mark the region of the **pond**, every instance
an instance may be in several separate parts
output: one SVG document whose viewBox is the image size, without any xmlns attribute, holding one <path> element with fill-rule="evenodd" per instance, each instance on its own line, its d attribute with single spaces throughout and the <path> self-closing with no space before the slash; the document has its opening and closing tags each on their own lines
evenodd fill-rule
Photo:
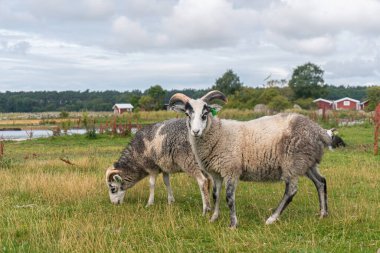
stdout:
<svg viewBox="0 0 380 253">
<path fill-rule="evenodd" d="M 6 130 L 4 131 L 0 131 L 0 140 L 17 140 L 15 141 L 26 140 L 32 138 L 32 139 L 39 138 L 45 138 L 53 136 L 53 131 L 51 130 Z M 84 134 L 86 133 L 86 129 L 71 129 L 67 131 L 68 136 L 69 135 L 78 134 Z M 137 132 L 137 128 L 132 128 L 131 131 L 133 135 Z M 60 134 L 64 134 L 63 130 Z"/>
<path fill-rule="evenodd" d="M 0 139 L 7 140 L 24 140 L 32 138 L 44 138 L 48 137 L 53 136 L 53 131 L 51 130 L 7 130 L 5 131 L 0 131 Z M 70 135 L 75 134 L 85 134 L 87 130 L 83 129 L 71 129 L 66 132 Z"/>
</svg>

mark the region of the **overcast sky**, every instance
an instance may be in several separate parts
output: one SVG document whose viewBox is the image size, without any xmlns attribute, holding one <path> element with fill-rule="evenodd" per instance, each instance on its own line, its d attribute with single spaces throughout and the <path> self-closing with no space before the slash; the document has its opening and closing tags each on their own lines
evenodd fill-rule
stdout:
<svg viewBox="0 0 380 253">
<path fill-rule="evenodd" d="M 42 0 L 0 0 L 0 91 L 63 90 L 144 90 L 157 83 L 166 89 L 199 88 L 211 87 L 217 79 L 228 69 L 233 69 L 247 86 L 261 86 L 269 75 L 271 79 L 290 79 L 293 69 L 307 62 L 315 63 L 325 70 L 325 83 L 336 85 L 380 85 L 380 1 L 375 0 L 233 0 Z"/>
</svg>

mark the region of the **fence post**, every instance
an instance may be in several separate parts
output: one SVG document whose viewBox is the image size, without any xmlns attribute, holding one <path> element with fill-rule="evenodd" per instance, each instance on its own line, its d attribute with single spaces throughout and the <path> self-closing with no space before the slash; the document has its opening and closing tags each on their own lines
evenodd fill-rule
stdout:
<svg viewBox="0 0 380 253">
<path fill-rule="evenodd" d="M 4 143 L 1 139 L 0 144 L 0 160 L 3 156 L 4 154 Z"/>
<path fill-rule="evenodd" d="M 378 141 L 380 126 L 380 103 L 379 103 L 376 108 L 374 118 L 375 127 L 374 138 L 374 154 L 377 155 L 378 153 Z"/>
</svg>

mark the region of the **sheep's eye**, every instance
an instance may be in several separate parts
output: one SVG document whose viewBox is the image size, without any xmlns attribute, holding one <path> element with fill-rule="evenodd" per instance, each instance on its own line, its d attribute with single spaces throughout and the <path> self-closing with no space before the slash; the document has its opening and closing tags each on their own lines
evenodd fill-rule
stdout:
<svg viewBox="0 0 380 253">
<path fill-rule="evenodd" d="M 206 120 L 208 113 L 207 112 L 202 115 L 202 120 Z"/>
<path fill-rule="evenodd" d="M 112 194 L 113 192 L 113 194 L 117 192 L 118 191 L 117 187 L 113 186 L 110 186 L 110 190 Z"/>
<path fill-rule="evenodd" d="M 190 115 L 188 111 L 186 111 L 185 114 L 187 117 L 190 117 Z"/>
</svg>

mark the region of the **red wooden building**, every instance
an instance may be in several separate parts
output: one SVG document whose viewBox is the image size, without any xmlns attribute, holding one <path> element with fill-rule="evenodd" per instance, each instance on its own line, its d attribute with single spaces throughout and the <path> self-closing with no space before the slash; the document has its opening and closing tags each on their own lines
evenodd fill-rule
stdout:
<svg viewBox="0 0 380 253">
<path fill-rule="evenodd" d="M 130 104 L 116 104 L 111 108 L 114 110 L 114 114 L 121 114 L 125 112 L 132 112 L 132 111 L 134 107 Z"/>
<path fill-rule="evenodd" d="M 329 110 L 364 110 L 367 105 L 368 107 L 368 99 L 367 101 L 361 102 L 358 100 L 347 97 L 341 99 L 333 101 L 328 100 L 320 98 L 313 101 L 313 102 L 317 104 L 318 109 Z"/>
<path fill-rule="evenodd" d="M 334 101 L 334 109 L 339 110 L 360 110 L 361 108 L 360 104 L 361 104 L 359 100 L 357 100 L 350 98 L 347 97 Z"/>
<path fill-rule="evenodd" d="M 318 109 L 330 110 L 333 109 L 333 101 L 328 100 L 320 98 L 313 101 L 313 102 L 317 104 Z"/>
</svg>

